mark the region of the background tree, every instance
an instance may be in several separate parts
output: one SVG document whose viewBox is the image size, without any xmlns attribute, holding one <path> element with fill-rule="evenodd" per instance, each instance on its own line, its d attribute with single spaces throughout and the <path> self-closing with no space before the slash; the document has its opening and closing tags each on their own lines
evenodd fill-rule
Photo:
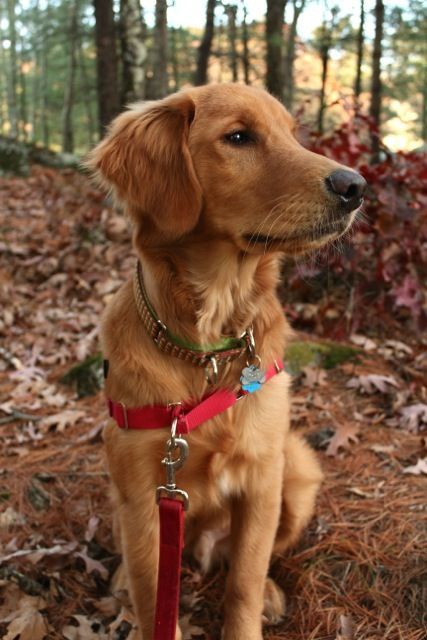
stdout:
<svg viewBox="0 0 427 640">
<path fill-rule="evenodd" d="M 168 74 L 167 70 L 168 52 L 167 10 L 167 0 L 156 0 L 155 17 L 155 23 L 153 33 L 153 40 L 151 62 L 151 73 L 147 82 L 147 89 L 146 94 L 149 99 L 158 99 L 166 96 L 168 92 Z"/>
<path fill-rule="evenodd" d="M 361 92 L 362 68 L 364 48 L 364 35 L 365 15 L 364 0 L 360 0 L 360 14 L 359 27 L 357 37 L 357 50 L 356 73 L 354 89 L 354 95 L 357 102 Z"/>
<path fill-rule="evenodd" d="M 286 107 L 291 110 L 293 106 L 294 92 L 294 71 L 295 51 L 297 31 L 297 26 L 299 18 L 305 6 L 305 0 L 293 0 L 293 19 L 289 26 L 285 50 L 284 65 L 283 92 L 283 100 Z"/>
<path fill-rule="evenodd" d="M 105 127 L 120 110 L 120 103 L 118 85 L 118 66 L 116 44 L 116 35 L 114 17 L 113 4 L 113 0 L 94 0 L 95 16 L 95 36 L 97 56 L 97 78 L 98 100 L 99 124 L 100 135 L 104 135 Z"/>
<path fill-rule="evenodd" d="M 133 101 L 144 98 L 145 90 L 145 63 L 147 56 L 147 50 L 145 42 L 145 32 L 141 8 L 139 0 L 120 0 L 120 31 L 122 72 L 121 101 L 123 106 Z"/>
<path fill-rule="evenodd" d="M 214 22 L 215 8 L 218 0 L 208 0 L 206 7 L 206 22 L 203 37 L 198 49 L 197 61 L 197 65 L 194 79 L 194 83 L 196 86 L 206 84 L 207 82 L 207 74 L 209 59 L 211 52 L 212 45 L 214 34 Z"/>
<path fill-rule="evenodd" d="M 384 5 L 383 0 L 376 0 L 375 7 L 375 34 L 372 58 L 371 98 L 370 111 L 370 115 L 376 128 L 378 133 L 374 133 L 372 137 L 372 142 L 373 160 L 378 159 L 379 145 L 379 136 L 381 121 L 381 103 L 382 93 L 381 70 L 382 42 L 383 38 L 384 18 Z"/>
<path fill-rule="evenodd" d="M 243 47 L 242 61 L 244 80 L 245 84 L 250 85 L 250 73 L 249 75 L 250 67 L 249 40 L 249 34 L 247 20 L 247 9 L 246 5 L 245 0 L 242 0 L 242 49 Z"/>
<path fill-rule="evenodd" d="M 324 127 L 324 115 L 326 103 L 326 85 L 328 74 L 328 70 L 330 59 L 330 52 L 334 42 L 337 16 L 339 11 L 338 7 L 331 8 L 329 20 L 326 16 L 318 32 L 318 48 L 321 60 L 322 67 L 321 78 L 321 87 L 319 95 L 319 106 L 317 120 L 317 128 L 319 133 L 323 133 Z"/>
<path fill-rule="evenodd" d="M 64 152 L 74 153 L 74 131 L 72 117 L 75 95 L 75 81 L 77 65 L 78 29 L 79 5 L 79 0 L 73 0 L 69 6 L 70 21 L 68 37 L 67 39 L 69 50 L 68 54 L 69 60 L 68 66 L 67 81 L 65 86 L 62 123 L 62 148 Z"/>
<path fill-rule="evenodd" d="M 7 0 L 7 14 L 9 26 L 9 37 L 10 41 L 9 54 L 9 71 L 8 75 L 9 79 L 8 86 L 8 110 L 10 126 L 10 133 L 12 137 L 17 137 L 18 133 L 18 122 L 17 99 L 17 87 L 18 83 L 17 78 L 17 62 L 16 39 L 15 14 L 15 4 L 14 0 Z"/>
<path fill-rule="evenodd" d="M 267 0 L 266 27 L 266 43 L 267 47 L 266 60 L 267 69 L 266 70 L 266 87 L 272 94 L 281 99 L 283 92 L 283 36 L 284 16 L 287 0 Z"/>
<path fill-rule="evenodd" d="M 224 9 L 228 19 L 228 29 L 229 51 L 229 56 L 233 82 L 238 82 L 238 63 L 237 40 L 236 17 L 237 19 L 237 5 L 230 4 L 225 6 Z"/>
</svg>

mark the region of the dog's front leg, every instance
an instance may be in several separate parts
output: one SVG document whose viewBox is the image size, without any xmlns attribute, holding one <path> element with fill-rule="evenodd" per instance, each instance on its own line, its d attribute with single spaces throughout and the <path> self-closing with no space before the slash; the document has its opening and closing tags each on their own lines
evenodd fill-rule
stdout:
<svg viewBox="0 0 427 640">
<path fill-rule="evenodd" d="M 230 569 L 227 582 L 225 602 L 225 620 L 223 640 L 262 640 L 262 615 L 265 583 L 280 513 L 282 467 L 279 460 L 272 460 L 268 465 L 268 481 L 264 474 L 259 483 L 253 475 L 245 494 L 232 502 Z"/>
</svg>

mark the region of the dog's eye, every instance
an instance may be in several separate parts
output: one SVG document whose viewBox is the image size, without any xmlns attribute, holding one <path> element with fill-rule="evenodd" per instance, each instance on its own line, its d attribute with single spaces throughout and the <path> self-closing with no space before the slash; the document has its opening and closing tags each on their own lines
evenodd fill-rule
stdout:
<svg viewBox="0 0 427 640">
<path fill-rule="evenodd" d="M 224 137 L 226 141 L 234 145 L 238 146 L 250 144 L 255 142 L 254 138 L 249 132 L 244 130 L 236 131 L 226 135 Z"/>
</svg>

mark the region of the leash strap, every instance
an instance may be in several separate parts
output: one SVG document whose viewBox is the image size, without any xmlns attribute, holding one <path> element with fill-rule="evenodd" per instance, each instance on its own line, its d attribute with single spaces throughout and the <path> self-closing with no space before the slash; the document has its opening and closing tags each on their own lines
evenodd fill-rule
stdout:
<svg viewBox="0 0 427 640">
<path fill-rule="evenodd" d="M 184 510 L 182 501 L 165 498 L 161 498 L 159 504 L 160 526 L 160 547 L 155 622 L 153 640 L 174 640 L 178 616 L 182 549 L 184 545 Z"/>
</svg>

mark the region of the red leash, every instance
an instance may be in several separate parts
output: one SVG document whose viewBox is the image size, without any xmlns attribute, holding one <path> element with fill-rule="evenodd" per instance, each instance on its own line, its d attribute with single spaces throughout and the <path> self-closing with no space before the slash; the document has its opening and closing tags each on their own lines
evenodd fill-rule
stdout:
<svg viewBox="0 0 427 640">
<path fill-rule="evenodd" d="M 248 382 L 237 392 L 226 389 L 218 390 L 206 396 L 197 404 L 183 403 L 144 406 L 136 408 L 128 408 L 122 403 L 108 400 L 109 413 L 121 429 L 159 429 L 171 426 L 171 435 L 166 444 L 166 455 L 162 462 L 166 469 L 167 477 L 166 484 L 157 488 L 157 501 L 159 505 L 160 529 L 160 541 L 157 596 L 153 640 L 174 640 L 178 616 L 181 562 L 182 551 L 184 544 L 184 511 L 188 509 L 188 496 L 186 492 L 177 488 L 175 481 L 175 473 L 184 463 L 188 455 L 188 444 L 180 435 L 188 433 L 203 423 L 233 406 L 242 398 L 258 389 L 266 382 L 285 368 L 282 361 L 275 362 L 265 373 L 253 366 L 257 380 L 262 375 L 262 381 Z"/>
</svg>

